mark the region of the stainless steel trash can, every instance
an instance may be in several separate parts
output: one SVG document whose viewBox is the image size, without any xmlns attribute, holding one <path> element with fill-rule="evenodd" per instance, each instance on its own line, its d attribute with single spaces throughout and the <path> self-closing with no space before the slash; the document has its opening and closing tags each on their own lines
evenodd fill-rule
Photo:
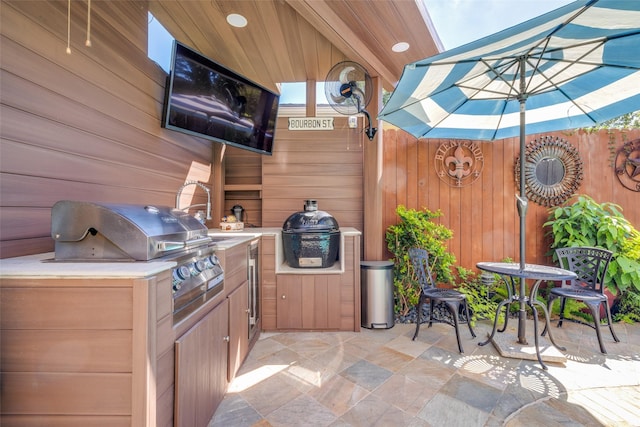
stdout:
<svg viewBox="0 0 640 427">
<path fill-rule="evenodd" d="M 384 328 L 391 328 L 395 325 L 394 304 L 393 279 L 393 262 L 389 261 L 361 261 L 361 326 L 369 329 Z"/>
</svg>

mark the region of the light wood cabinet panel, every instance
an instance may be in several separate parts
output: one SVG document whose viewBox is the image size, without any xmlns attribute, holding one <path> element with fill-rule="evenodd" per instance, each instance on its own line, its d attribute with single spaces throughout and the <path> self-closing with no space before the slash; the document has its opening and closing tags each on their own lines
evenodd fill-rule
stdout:
<svg viewBox="0 0 640 427">
<path fill-rule="evenodd" d="M 3 350 L 0 366 L 1 372 L 34 372 L 38 371 L 57 372 L 124 372 L 131 371 L 132 363 L 132 356 L 130 347 L 132 340 L 132 334 L 129 330 L 3 330 L 0 339 L 0 343 Z"/>
<path fill-rule="evenodd" d="M 217 252 L 220 259 L 220 263 L 224 270 L 225 290 L 227 293 L 231 292 L 247 280 L 248 277 L 247 244 L 239 244 L 221 252 Z"/>
<path fill-rule="evenodd" d="M 340 315 L 340 275 L 333 274 L 317 275 L 277 275 L 277 292 L 278 296 L 277 307 L 277 328 L 282 329 L 309 329 L 338 330 L 341 324 Z"/>
<path fill-rule="evenodd" d="M 173 413 L 174 405 L 174 398 L 173 375 L 173 364 L 171 373 L 172 375 L 171 387 L 162 393 L 158 395 L 157 404 L 156 427 L 174 427 L 174 411 Z"/>
<path fill-rule="evenodd" d="M 176 427 L 196 427 L 208 425 L 217 407 L 222 400 L 226 391 L 227 381 L 228 326 L 229 306 L 226 299 L 176 341 L 175 352 L 175 361 L 176 365 L 174 422 Z"/>
<path fill-rule="evenodd" d="M 277 329 L 301 329 L 303 326 L 302 308 L 304 281 L 311 282 L 312 287 L 313 276 L 285 275 L 278 275 L 276 280 L 277 282 Z M 306 286 L 309 287 L 309 282 Z"/>
<path fill-rule="evenodd" d="M 246 282 L 234 291 L 228 296 L 229 302 L 229 335 L 228 380 L 232 380 L 249 352 L 249 300 L 248 293 L 249 289 L 248 282 Z"/>
<path fill-rule="evenodd" d="M 85 415 L 91 414 L 96 416 L 129 415 L 131 411 L 132 396 L 131 391 L 131 373 L 84 373 L 80 375 L 76 373 L 54 372 L 2 372 L 2 413 L 11 415 L 24 414 L 30 415 L 45 414 L 49 416 L 74 414 Z"/>
<path fill-rule="evenodd" d="M 262 318 L 262 330 L 276 330 L 277 296 L 275 266 L 275 236 L 262 236 L 261 249 L 261 273 L 260 294 Z"/>
<path fill-rule="evenodd" d="M 34 415 L 2 415 L 2 427 L 12 427 L 17 426 L 38 427 L 42 426 L 51 427 L 131 427 L 132 424 L 130 416 L 111 416 L 107 417 L 85 416 L 74 416 L 58 415 L 54 417 Z M 170 425 L 161 427 L 171 427 Z"/>
<path fill-rule="evenodd" d="M 131 328 L 133 307 L 131 285 L 127 288 L 114 288 L 108 287 L 100 288 L 95 286 L 88 288 L 46 288 L 34 289 L 12 288 L 3 287 L 0 313 L 3 329 L 123 329 Z"/>
</svg>

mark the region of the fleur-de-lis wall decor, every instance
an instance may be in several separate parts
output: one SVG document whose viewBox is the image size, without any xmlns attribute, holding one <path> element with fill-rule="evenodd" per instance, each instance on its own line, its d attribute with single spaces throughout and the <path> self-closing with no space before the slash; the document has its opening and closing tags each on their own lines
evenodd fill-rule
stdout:
<svg viewBox="0 0 640 427">
<path fill-rule="evenodd" d="M 476 181 L 481 174 L 484 164 L 484 157 L 477 143 L 466 140 L 453 140 L 441 144 L 435 154 L 434 162 L 436 171 L 440 179 L 452 186 L 459 187 L 469 185 Z"/>
</svg>

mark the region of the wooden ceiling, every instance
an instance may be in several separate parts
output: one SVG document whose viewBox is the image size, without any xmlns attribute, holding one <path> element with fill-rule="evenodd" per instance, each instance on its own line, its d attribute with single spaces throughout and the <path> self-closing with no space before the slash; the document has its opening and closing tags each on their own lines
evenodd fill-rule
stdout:
<svg viewBox="0 0 640 427">
<path fill-rule="evenodd" d="M 202 53 L 206 56 L 272 90 L 277 90 L 277 83 L 288 82 L 323 81 L 332 66 L 343 60 L 355 61 L 364 66 L 372 77 L 379 77 L 384 89 L 391 90 L 400 77 L 405 64 L 436 54 L 442 49 L 422 0 L 173 0 L 149 0 L 149 10 L 176 39 Z M 247 18 L 248 24 L 245 28 L 233 28 L 225 21 L 229 13 L 239 13 Z M 411 46 L 405 53 L 394 53 L 391 48 L 398 42 L 407 42 Z"/>
</svg>

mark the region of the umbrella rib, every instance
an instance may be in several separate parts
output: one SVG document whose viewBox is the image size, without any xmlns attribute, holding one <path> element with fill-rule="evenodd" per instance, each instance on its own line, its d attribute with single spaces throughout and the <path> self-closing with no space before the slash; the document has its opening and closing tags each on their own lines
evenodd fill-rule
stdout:
<svg viewBox="0 0 640 427">
<path fill-rule="evenodd" d="M 519 63 L 523 66 L 528 63 L 532 66 L 531 76 L 525 87 L 523 89 L 524 93 L 521 96 L 528 96 L 530 93 L 528 89 L 530 85 L 533 81 L 534 76 L 539 73 L 541 75 L 546 79 L 546 77 L 542 71 L 538 71 L 540 70 L 539 66 L 542 61 L 542 57 L 547 51 L 548 46 L 550 42 L 550 35 L 544 39 L 544 42 L 537 45 L 535 47 L 542 45 L 545 45 L 541 49 L 539 54 L 535 55 L 531 55 L 529 54 L 525 55 L 522 62 Z M 537 57 L 535 64 L 530 62 L 529 59 L 535 57 L 533 56 Z M 533 47 L 528 51 L 531 52 L 534 47 Z"/>
<path fill-rule="evenodd" d="M 494 73 L 496 77 L 505 83 L 510 89 L 506 94 L 501 92 L 495 91 L 490 91 L 493 93 L 506 95 L 508 99 L 515 90 L 516 94 L 518 91 L 514 81 L 511 82 L 505 79 L 503 74 L 490 64 L 484 59 L 481 59 L 481 61 L 490 71 Z M 509 63 L 507 68 L 509 68 L 513 65 Z"/>
<path fill-rule="evenodd" d="M 554 79 L 572 66 L 577 64 L 597 67 L 601 67 L 605 66 L 613 68 L 632 69 L 638 69 L 638 67 L 620 66 L 611 65 L 593 62 L 581 62 L 582 59 L 603 45 L 608 40 L 604 38 L 596 42 L 582 43 L 571 47 L 593 45 L 591 49 L 581 55 L 580 57 L 573 60 L 568 60 L 560 59 L 553 62 L 560 63 L 566 63 L 566 65 L 549 77 L 544 71 L 540 71 L 537 64 L 542 60 L 542 55 L 557 49 L 554 49 L 544 52 L 537 56 L 537 61 L 536 66 L 528 61 L 533 68 L 534 66 L 534 73 L 537 71 L 539 75 L 541 75 L 547 83 L 565 95 L 560 86 L 566 82 L 593 71 L 592 69 L 586 70 L 578 74 L 570 76 L 562 80 L 556 81 L 552 80 Z M 542 83 L 531 91 L 527 91 L 529 94 L 538 92 L 538 90 L 542 85 Z M 547 63 L 553 60 L 546 59 Z"/>
</svg>

